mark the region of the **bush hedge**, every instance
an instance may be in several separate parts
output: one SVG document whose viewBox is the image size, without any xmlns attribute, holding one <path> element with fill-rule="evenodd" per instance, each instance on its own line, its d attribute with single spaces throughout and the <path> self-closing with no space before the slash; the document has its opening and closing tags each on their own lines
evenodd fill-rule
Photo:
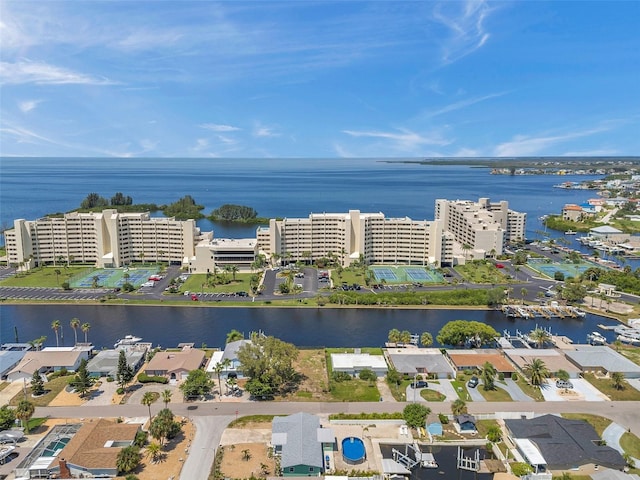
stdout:
<svg viewBox="0 0 640 480">
<path fill-rule="evenodd" d="M 167 384 L 169 380 L 165 377 L 161 376 L 150 376 L 143 372 L 138 375 L 138 382 L 143 383 L 154 383 Z"/>
</svg>

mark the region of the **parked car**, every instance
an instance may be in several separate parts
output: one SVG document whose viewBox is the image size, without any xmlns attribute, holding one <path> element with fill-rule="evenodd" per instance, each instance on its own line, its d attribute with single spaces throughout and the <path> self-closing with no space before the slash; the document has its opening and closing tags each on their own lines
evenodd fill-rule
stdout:
<svg viewBox="0 0 640 480">
<path fill-rule="evenodd" d="M 570 381 L 558 380 L 556 382 L 556 387 L 559 388 L 567 389 L 571 389 L 573 388 L 573 384 Z"/>
<path fill-rule="evenodd" d="M 198 301 L 199 299 L 197 295 L 198 294 L 191 294 L 191 300 L 194 301 Z"/>
<path fill-rule="evenodd" d="M 478 377 L 474 375 L 474 376 L 471 377 L 467 384 L 469 388 L 476 388 L 479 382 L 479 381 Z"/>
<path fill-rule="evenodd" d="M 410 385 L 412 389 L 425 388 L 429 387 L 428 386 L 428 382 L 424 381 L 418 381 L 414 383 L 412 382 Z"/>
<path fill-rule="evenodd" d="M 498 263 L 494 266 L 496 266 L 496 268 L 503 269 L 504 267 L 504 265 L 500 263 Z"/>
</svg>

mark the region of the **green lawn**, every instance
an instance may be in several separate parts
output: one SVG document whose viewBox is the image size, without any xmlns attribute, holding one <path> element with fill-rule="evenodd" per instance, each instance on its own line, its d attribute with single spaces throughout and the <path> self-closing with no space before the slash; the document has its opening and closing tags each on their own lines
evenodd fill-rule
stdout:
<svg viewBox="0 0 640 480">
<path fill-rule="evenodd" d="M 576 413 L 566 413 L 561 416 L 568 419 L 583 420 L 589 423 L 595 429 L 599 436 L 602 436 L 603 431 L 613 422 L 607 418 L 596 415 Z"/>
<path fill-rule="evenodd" d="M 640 365 L 640 348 L 638 347 L 629 346 L 621 345 L 617 350 L 620 354 L 624 356 L 638 365 Z"/>
<path fill-rule="evenodd" d="M 338 382 L 330 381 L 330 391 L 335 401 L 352 402 L 377 402 L 380 398 L 380 394 L 375 383 L 371 383 L 367 381 L 363 381 L 358 379 L 353 379 L 349 381 Z"/>
<path fill-rule="evenodd" d="M 27 400 L 34 404 L 36 407 L 47 406 L 68 384 L 69 379 L 73 378 L 73 375 L 68 375 L 66 376 L 58 377 L 45 383 L 44 387 L 47 392 L 45 395 L 35 398 L 31 396 L 31 388 L 27 386 Z M 24 393 L 20 392 L 10 400 L 9 405 L 17 406 L 20 401 L 24 399 Z"/>
<path fill-rule="evenodd" d="M 528 383 L 526 379 L 520 373 L 516 381 L 516 382 L 523 392 L 527 395 L 532 398 L 536 401 L 544 401 L 544 397 L 538 387 L 535 387 Z"/>
<path fill-rule="evenodd" d="M 428 389 L 422 389 L 420 392 L 420 396 L 424 399 L 429 402 L 443 402 L 446 398 L 446 396 L 439 392 L 434 390 Z"/>
<path fill-rule="evenodd" d="M 585 374 L 584 378 L 588 381 L 600 391 L 609 397 L 612 401 L 635 401 L 640 400 L 640 392 L 625 382 L 625 388 L 622 390 L 616 390 L 613 385 L 610 379 L 600 379 L 591 374 Z"/>
<path fill-rule="evenodd" d="M 640 440 L 637 436 L 629 432 L 623 434 L 620 440 L 620 444 L 624 451 L 631 456 L 635 458 L 640 458 Z M 636 468 L 640 468 L 640 465 L 636 465 Z"/>
<path fill-rule="evenodd" d="M 66 281 L 77 274 L 84 273 L 91 271 L 94 267 L 82 266 L 72 266 L 68 267 L 62 266 L 44 267 L 31 270 L 25 273 L 21 273 L 17 276 L 10 277 L 0 282 L 0 285 L 4 286 L 27 287 L 46 287 L 53 288 L 60 287 Z M 57 269 L 60 273 L 56 274 Z"/>
<path fill-rule="evenodd" d="M 467 402 L 473 401 L 471 397 L 467 390 L 466 381 L 452 380 L 451 383 L 460 399 L 465 400 L 463 401 Z"/>
<path fill-rule="evenodd" d="M 479 261 L 473 261 L 463 265 L 458 265 L 454 267 L 455 271 L 461 275 L 466 280 L 473 283 L 484 284 L 495 284 L 506 283 L 511 279 L 506 275 L 491 262 Z"/>
<path fill-rule="evenodd" d="M 241 291 L 250 292 L 250 277 L 254 274 L 248 273 L 236 273 L 236 280 L 234 281 L 231 273 L 225 273 L 224 275 L 229 282 L 230 283 L 218 284 L 211 286 L 206 286 L 206 274 L 194 274 L 189 276 L 186 282 L 181 285 L 180 290 L 181 292 L 188 291 L 198 293 L 229 293 Z M 222 276 L 224 274 L 218 274 Z"/>
<path fill-rule="evenodd" d="M 405 394 L 406 394 L 406 390 L 409 385 L 414 380 L 410 379 L 411 380 L 402 380 L 400 385 L 392 384 L 391 385 L 387 383 L 393 396 L 396 401 L 401 402 L 406 401 Z"/>
<path fill-rule="evenodd" d="M 338 274 L 336 269 L 332 269 L 332 280 L 334 286 L 340 286 L 344 281 L 351 286 L 354 282 L 363 286 L 365 285 L 365 277 L 361 269 L 344 268 L 340 274 Z"/>
<path fill-rule="evenodd" d="M 486 401 L 493 402 L 508 402 L 512 401 L 512 399 L 508 392 L 498 387 L 493 390 L 484 390 L 483 386 L 478 386 L 477 390 L 479 391 Z"/>
</svg>

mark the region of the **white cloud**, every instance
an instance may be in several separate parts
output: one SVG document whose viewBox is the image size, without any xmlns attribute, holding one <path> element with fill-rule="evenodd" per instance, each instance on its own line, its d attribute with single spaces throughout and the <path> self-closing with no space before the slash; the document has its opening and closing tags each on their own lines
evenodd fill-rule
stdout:
<svg viewBox="0 0 640 480">
<path fill-rule="evenodd" d="M 253 134 L 256 137 L 277 137 L 281 135 L 272 127 L 271 127 L 258 124 L 254 127 Z"/>
<path fill-rule="evenodd" d="M 415 151 L 415 149 L 424 145 L 435 145 L 442 146 L 449 145 L 451 142 L 445 139 L 439 134 L 422 135 L 407 129 L 398 129 L 399 132 L 365 131 L 343 130 L 343 132 L 353 137 L 363 137 L 387 140 L 391 142 L 397 150 L 406 152 Z"/>
<path fill-rule="evenodd" d="M 18 103 L 18 107 L 23 113 L 27 113 L 35 109 L 42 100 L 27 100 Z"/>
<path fill-rule="evenodd" d="M 446 27 L 449 31 L 449 37 L 445 39 L 442 48 L 442 61 L 446 64 L 452 63 L 472 53 L 485 45 L 490 37 L 490 33 L 486 31 L 484 24 L 490 12 L 490 8 L 484 0 L 468 0 L 457 2 L 446 2 L 437 5 L 433 13 L 434 19 Z"/>
<path fill-rule="evenodd" d="M 0 62 L 0 82 L 4 84 L 54 84 L 52 85 L 69 84 L 102 85 L 111 85 L 116 83 L 107 79 L 83 74 L 52 65 L 41 62 L 24 61 L 20 61 L 15 63 L 5 62 Z"/>
<path fill-rule="evenodd" d="M 590 129 L 581 131 L 570 132 L 558 135 L 534 137 L 522 135 L 516 135 L 511 141 L 500 144 L 494 150 L 494 156 L 500 157 L 505 156 L 509 157 L 516 156 L 527 156 L 537 154 L 546 149 L 561 143 L 579 138 L 586 137 L 610 130 L 612 126 L 601 126 Z"/>
<path fill-rule="evenodd" d="M 199 125 L 200 127 L 201 128 L 209 130 L 216 132 L 228 132 L 237 131 L 241 130 L 241 128 L 229 125 L 221 124 L 205 123 L 207 124 L 203 124 Z"/>
<path fill-rule="evenodd" d="M 196 140 L 196 145 L 190 148 L 191 151 L 196 152 L 201 152 L 205 150 L 209 147 L 209 140 L 204 138 L 201 138 Z"/>
<path fill-rule="evenodd" d="M 490 99 L 499 97 L 504 95 L 508 92 L 500 92 L 472 98 L 466 100 L 462 100 L 445 106 L 433 111 L 425 111 L 423 114 L 424 117 L 430 118 L 450 112 L 462 109 L 467 107 Z"/>
</svg>

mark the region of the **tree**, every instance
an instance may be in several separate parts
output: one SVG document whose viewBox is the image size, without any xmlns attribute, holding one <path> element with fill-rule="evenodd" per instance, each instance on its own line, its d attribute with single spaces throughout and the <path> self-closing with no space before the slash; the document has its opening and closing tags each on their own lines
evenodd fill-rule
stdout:
<svg viewBox="0 0 640 480">
<path fill-rule="evenodd" d="M 86 359 L 82 359 L 72 383 L 75 389 L 80 395 L 81 398 L 83 398 L 92 386 L 92 381 L 87 370 L 87 363 Z"/>
<path fill-rule="evenodd" d="M 398 329 L 394 328 L 389 331 L 388 336 L 388 341 L 393 344 L 396 344 L 400 342 L 401 334 L 401 333 Z"/>
<path fill-rule="evenodd" d="M 465 402 L 461 399 L 456 399 L 451 405 L 451 410 L 453 415 L 459 415 L 467 413 L 467 406 Z"/>
<path fill-rule="evenodd" d="M 373 370 L 367 368 L 363 368 L 359 373 L 359 378 L 364 381 L 374 382 L 377 380 L 377 376 Z"/>
<path fill-rule="evenodd" d="M 140 449 L 136 446 L 129 446 L 122 449 L 118 454 L 116 461 L 116 467 L 118 471 L 118 474 L 125 474 L 130 472 L 134 470 L 139 465 L 141 458 Z"/>
<path fill-rule="evenodd" d="M 16 419 L 15 410 L 7 405 L 3 405 L 0 409 L 0 431 L 5 430 L 11 429 L 14 425 Z"/>
<path fill-rule="evenodd" d="M 244 334 L 235 329 L 232 329 L 227 335 L 226 340 L 226 344 L 236 341 L 245 339 L 244 338 Z"/>
<path fill-rule="evenodd" d="M 487 433 L 487 439 L 491 442 L 496 443 L 500 441 L 502 437 L 502 432 L 499 426 L 497 425 L 492 425 L 488 428 Z"/>
<path fill-rule="evenodd" d="M 230 271 L 232 274 L 233 280 L 235 283 L 236 279 L 236 275 L 239 269 L 237 265 L 236 266 L 235 264 L 230 266 Z"/>
<path fill-rule="evenodd" d="M 54 331 L 56 338 L 56 346 L 59 347 L 59 338 L 58 333 L 61 327 L 60 321 L 58 320 L 54 320 L 51 325 L 51 327 Z"/>
<path fill-rule="evenodd" d="M 403 330 L 400 334 L 400 342 L 406 345 L 411 343 L 411 339 L 412 339 L 411 333 L 407 330 Z"/>
<path fill-rule="evenodd" d="M 570 374 L 565 370 L 561 369 L 556 372 L 556 378 L 564 382 L 568 382 L 570 379 Z M 568 390 L 568 387 L 566 383 L 565 384 L 565 392 L 569 391 Z"/>
<path fill-rule="evenodd" d="M 32 403 L 27 400 L 21 400 L 18 405 L 16 409 L 15 414 L 16 418 L 20 420 L 24 429 L 27 434 L 29 434 L 29 427 L 28 423 L 35 411 L 35 407 L 33 403 Z"/>
<path fill-rule="evenodd" d="M 611 380 L 613 385 L 616 390 L 623 390 L 625 387 L 625 383 L 624 385 L 625 379 L 624 374 L 620 372 L 612 372 L 610 375 Z"/>
<path fill-rule="evenodd" d="M 82 332 L 84 333 L 85 343 L 88 343 L 88 333 L 90 329 L 91 328 L 89 323 L 83 323 L 81 327 Z"/>
<path fill-rule="evenodd" d="M 294 345 L 271 336 L 252 335 L 252 342 L 244 345 L 239 349 L 237 356 L 246 375 L 268 386 L 275 392 L 286 392 L 298 380 L 298 376 L 293 367 L 293 362 L 298 358 L 298 350 Z M 247 383 L 246 390 L 253 395 L 257 394 L 250 389 L 255 385 L 259 383 Z"/>
<path fill-rule="evenodd" d="M 483 389 L 486 391 L 489 390 L 495 390 L 494 379 L 497 373 L 495 367 L 489 362 L 485 362 L 482 368 Z"/>
<path fill-rule="evenodd" d="M 185 381 L 179 387 L 182 391 L 186 399 L 187 398 L 192 398 L 210 394 L 212 387 L 212 382 L 207 373 L 202 370 L 199 369 L 190 371 Z"/>
<path fill-rule="evenodd" d="M 244 461 L 249 461 L 252 457 L 252 456 L 249 449 L 246 449 L 242 450 L 242 457 Z"/>
<path fill-rule="evenodd" d="M 496 330 L 492 327 L 483 323 L 476 321 L 455 320 L 448 323 L 441 329 L 436 338 L 438 342 L 442 345 L 462 346 L 470 342 L 475 346 L 479 346 L 490 343 L 500 336 Z"/>
<path fill-rule="evenodd" d="M 430 332 L 423 332 L 420 337 L 420 342 L 423 347 L 427 348 L 432 346 L 433 344 L 433 338 Z"/>
<path fill-rule="evenodd" d="M 131 366 L 127 363 L 126 355 L 124 350 L 120 350 L 116 374 L 116 380 L 121 388 L 126 389 L 126 386 L 132 381 L 134 376 L 134 372 Z"/>
<path fill-rule="evenodd" d="M 169 403 L 171 402 L 172 394 L 171 390 L 167 389 L 166 389 L 161 393 L 163 404 L 164 402 L 165 408 L 166 409 L 167 408 Z"/>
<path fill-rule="evenodd" d="M 525 374 L 529 377 L 531 384 L 535 386 L 540 386 L 551 375 L 546 365 L 542 360 L 538 358 L 534 358 L 530 363 L 526 363 L 523 370 Z"/>
<path fill-rule="evenodd" d="M 61 270 L 59 269 L 55 269 L 54 272 L 56 275 L 56 282 L 58 286 L 59 284 L 59 275 L 61 274 Z"/>
<path fill-rule="evenodd" d="M 44 382 L 42 377 L 40 374 L 38 369 L 36 369 L 33 374 L 31 381 L 31 392 L 33 396 L 40 396 L 45 393 Z"/>
<path fill-rule="evenodd" d="M 77 328 L 80 327 L 80 320 L 77 318 L 72 318 L 70 322 L 70 325 L 74 332 L 74 337 L 75 341 L 74 345 L 76 345 L 78 343 L 77 336 Z"/>
<path fill-rule="evenodd" d="M 528 291 L 525 287 L 521 288 L 521 293 L 522 303 L 524 306 L 525 300 L 525 298 L 528 293 Z"/>
<path fill-rule="evenodd" d="M 152 463 L 157 463 L 162 456 L 162 445 L 157 442 L 151 442 L 146 448 L 146 453 L 147 457 L 151 459 Z"/>
<path fill-rule="evenodd" d="M 535 342 L 538 348 L 543 348 L 545 343 L 549 342 L 551 339 L 551 335 L 548 331 L 541 328 L 537 328 L 530 332 L 529 337 L 531 340 Z"/>
<path fill-rule="evenodd" d="M 164 440 L 174 438 L 179 432 L 181 428 L 179 423 L 175 421 L 173 413 L 168 409 L 162 409 L 153 419 L 149 428 L 149 432 L 152 437 L 160 441 L 161 445 L 164 445 Z"/>
<path fill-rule="evenodd" d="M 431 410 L 425 406 L 419 403 L 413 403 L 406 406 L 403 410 L 403 418 L 407 425 L 413 428 L 424 427 L 427 416 L 431 413 Z"/>
<path fill-rule="evenodd" d="M 155 397 L 153 393 L 149 391 L 148 391 L 143 394 L 141 401 L 142 404 L 148 406 L 150 425 L 152 419 L 151 412 L 151 408 L 150 410 L 151 404 L 155 402 Z"/>
</svg>

